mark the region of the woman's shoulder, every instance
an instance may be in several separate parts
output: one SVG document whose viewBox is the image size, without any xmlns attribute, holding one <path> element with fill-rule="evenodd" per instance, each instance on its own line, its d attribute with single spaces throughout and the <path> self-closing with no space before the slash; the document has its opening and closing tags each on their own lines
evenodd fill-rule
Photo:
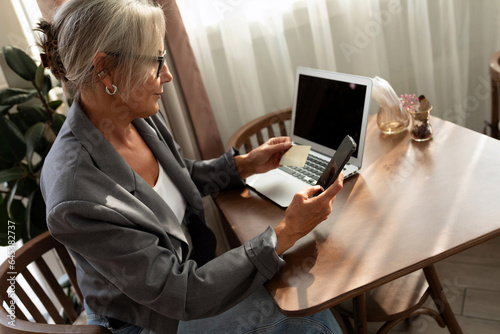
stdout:
<svg viewBox="0 0 500 334">
<path fill-rule="evenodd" d="M 63 201 L 73 200 L 79 192 L 81 194 L 84 189 L 81 187 L 85 180 L 83 180 L 89 169 L 95 169 L 90 156 L 81 143 L 74 135 L 71 131 L 70 127 L 64 124 L 44 162 L 41 174 L 40 185 L 45 202 L 48 209 Z"/>
</svg>

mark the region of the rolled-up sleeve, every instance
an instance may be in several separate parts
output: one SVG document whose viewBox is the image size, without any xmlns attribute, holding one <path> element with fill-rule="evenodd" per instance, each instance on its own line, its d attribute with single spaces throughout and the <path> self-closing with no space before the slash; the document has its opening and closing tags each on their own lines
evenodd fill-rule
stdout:
<svg viewBox="0 0 500 334">
<path fill-rule="evenodd" d="M 245 250 L 250 260 L 261 274 L 265 276 L 269 281 L 285 264 L 284 260 L 276 254 L 277 238 L 274 229 L 269 227 L 264 232 L 245 244 Z"/>
</svg>

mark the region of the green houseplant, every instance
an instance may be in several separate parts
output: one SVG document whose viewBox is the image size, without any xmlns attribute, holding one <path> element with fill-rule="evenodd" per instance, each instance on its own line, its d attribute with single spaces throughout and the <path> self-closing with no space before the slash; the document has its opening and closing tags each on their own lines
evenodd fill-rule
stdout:
<svg viewBox="0 0 500 334">
<path fill-rule="evenodd" d="M 15 230 L 15 241 L 22 239 L 26 241 L 47 230 L 45 215 L 45 204 L 40 192 L 39 181 L 41 171 L 44 160 L 65 119 L 64 115 L 55 111 L 63 104 L 61 100 L 49 100 L 49 93 L 53 88 L 51 75 L 46 73 L 42 65 L 37 66 L 34 60 L 21 49 L 11 46 L 7 46 L 2 48 L 4 58 L 8 66 L 18 75 L 25 80 L 31 83 L 32 89 L 9 88 L 0 90 L 0 186 L 0 245 L 4 246 L 12 243 Z"/>
</svg>

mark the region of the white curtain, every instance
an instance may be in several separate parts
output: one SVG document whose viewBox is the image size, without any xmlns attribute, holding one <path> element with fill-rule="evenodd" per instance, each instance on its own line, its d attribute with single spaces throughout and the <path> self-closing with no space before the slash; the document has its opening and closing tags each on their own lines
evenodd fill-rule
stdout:
<svg viewBox="0 0 500 334">
<path fill-rule="evenodd" d="M 389 81 L 398 94 L 424 94 L 434 106 L 432 114 L 482 132 L 484 120 L 489 119 L 490 105 L 488 64 L 490 56 L 500 49 L 500 1 L 495 0 L 188 0 L 177 0 L 178 4 L 196 56 L 224 144 L 238 127 L 252 119 L 272 111 L 291 106 L 295 70 L 298 65 L 372 77 L 379 76 Z M 372 112 L 376 111 L 377 103 L 372 99 Z"/>
</svg>

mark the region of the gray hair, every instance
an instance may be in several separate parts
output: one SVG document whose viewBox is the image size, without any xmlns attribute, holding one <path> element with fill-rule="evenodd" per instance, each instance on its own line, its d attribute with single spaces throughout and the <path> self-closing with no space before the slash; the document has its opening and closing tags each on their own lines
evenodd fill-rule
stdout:
<svg viewBox="0 0 500 334">
<path fill-rule="evenodd" d="M 54 65 L 60 64 L 63 68 L 60 77 L 65 93 L 69 97 L 78 96 L 81 89 L 85 87 L 92 87 L 98 82 L 96 73 L 98 69 L 93 69 L 93 61 L 96 54 L 100 52 L 106 53 L 109 57 L 108 70 L 112 69 L 119 73 L 121 80 L 120 92 L 126 99 L 128 94 L 145 82 L 151 72 L 152 58 L 157 56 L 165 33 L 165 20 L 163 11 L 160 7 L 149 0 L 67 0 L 57 11 L 51 23 L 43 22 L 39 25 L 39 30 L 44 33 L 40 39 L 40 44 L 43 48 L 51 39 L 55 41 L 56 49 L 55 55 L 49 55 L 51 68 L 54 74 Z"/>
</svg>

